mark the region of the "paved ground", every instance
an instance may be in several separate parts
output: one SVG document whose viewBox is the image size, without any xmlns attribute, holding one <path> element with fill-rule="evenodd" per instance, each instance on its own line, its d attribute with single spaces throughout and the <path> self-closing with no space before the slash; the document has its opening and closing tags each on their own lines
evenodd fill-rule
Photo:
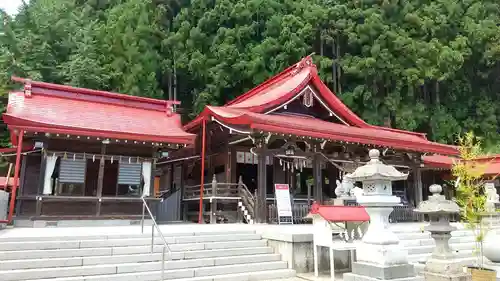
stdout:
<svg viewBox="0 0 500 281">
<path fill-rule="evenodd" d="M 0 229 L 0 237 L 23 237 L 46 236 L 74 236 L 97 235 L 112 235 L 140 233 L 141 229 L 140 225 L 133 225 L 129 226 L 109 226 L 65 227 L 24 228 L 20 227 L 3 229 Z M 160 225 L 160 229 L 164 234 L 171 233 L 210 232 L 223 232 L 227 230 L 240 231 L 275 232 L 290 234 L 313 234 L 313 226 L 304 224 L 300 225 L 279 225 L 257 224 L 252 225 L 246 224 L 213 224 L 215 225 L 205 224 L 201 225 L 197 224 L 171 224 L 169 225 Z M 418 229 L 427 223 L 401 223 L 399 224 L 391 224 L 390 226 L 395 232 L 404 228 L 409 228 Z M 144 233 L 151 233 L 151 224 L 144 226 Z"/>
<path fill-rule="evenodd" d="M 305 281 L 308 279 L 304 279 L 297 277 L 293 278 L 281 279 L 265 280 L 262 281 Z"/>
<path fill-rule="evenodd" d="M 331 281 L 331 277 L 330 277 L 329 273 L 321 273 L 319 277 L 314 277 L 314 273 L 306 273 L 304 274 L 297 274 L 297 277 L 293 278 L 282 279 L 266 280 L 264 281 Z M 337 273 L 335 277 L 335 281 L 342 281 L 342 279 L 343 273 Z"/>
<path fill-rule="evenodd" d="M 109 226 L 73 227 L 55 227 L 33 228 L 27 228 L 17 227 L 0 230 L 0 238 L 17 237 L 75 236 L 98 235 L 141 234 L 141 225 L 133 225 L 131 226 Z M 252 225 L 246 224 L 205 224 L 201 225 L 197 224 L 173 224 L 169 225 L 161 225 L 159 226 L 163 234 L 181 233 L 206 232 L 243 231 L 255 231 L 260 232 L 267 231 L 291 234 L 308 234 L 312 233 L 313 229 L 312 225 L 278 225 L 256 224 Z M 145 225 L 144 229 L 144 233 L 151 233 L 152 225 Z"/>
</svg>

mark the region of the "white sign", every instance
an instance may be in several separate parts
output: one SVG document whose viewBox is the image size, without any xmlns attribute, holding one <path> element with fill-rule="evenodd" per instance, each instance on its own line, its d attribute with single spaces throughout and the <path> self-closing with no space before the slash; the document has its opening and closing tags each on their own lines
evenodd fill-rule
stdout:
<svg viewBox="0 0 500 281">
<path fill-rule="evenodd" d="M 275 184 L 275 194 L 278 216 L 279 217 L 292 217 L 292 210 L 289 186 L 288 184 Z"/>
</svg>

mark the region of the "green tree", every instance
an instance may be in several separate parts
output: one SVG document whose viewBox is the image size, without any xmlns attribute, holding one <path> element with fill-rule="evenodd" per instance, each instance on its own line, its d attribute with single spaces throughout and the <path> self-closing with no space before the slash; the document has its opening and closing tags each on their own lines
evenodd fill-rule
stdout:
<svg viewBox="0 0 500 281">
<path fill-rule="evenodd" d="M 453 143 L 457 133 L 472 131 L 483 137 L 485 146 L 497 147 L 500 142 L 500 105 L 497 101 L 500 97 L 500 4 L 493 0 L 385 1 L 227 0 L 46 0 L 29 2 L 14 18 L 2 15 L 0 28 L 0 90 L 2 94 L 12 87 L 9 76 L 16 75 L 51 82 L 158 98 L 175 97 L 182 101 L 184 117 L 193 117 L 207 104 L 220 105 L 262 82 L 312 52 L 322 77 L 344 102 L 369 123 L 428 133 L 432 140 Z"/>
</svg>

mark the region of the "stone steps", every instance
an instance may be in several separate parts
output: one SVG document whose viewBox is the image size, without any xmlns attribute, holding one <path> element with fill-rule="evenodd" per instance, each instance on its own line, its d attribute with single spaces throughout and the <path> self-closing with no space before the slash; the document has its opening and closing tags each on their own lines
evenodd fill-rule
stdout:
<svg viewBox="0 0 500 281">
<path fill-rule="evenodd" d="M 0 238 L 0 280 L 5 281 L 38 280 L 48 279 L 53 281 L 72 280 L 111 280 L 115 281 L 140 280 L 160 280 L 161 276 L 163 242 L 160 237 L 155 237 L 155 244 L 151 253 L 151 235 L 121 235 L 116 236 L 45 237 L 21 238 Z M 229 232 L 222 233 L 202 233 L 170 234 L 165 236 L 171 252 L 165 252 L 165 280 L 239 280 L 257 280 L 295 277 L 295 272 L 290 270 L 279 254 L 274 254 L 273 250 L 261 236 L 252 232 Z M 238 279 L 225 279 L 227 274 Z"/>
<path fill-rule="evenodd" d="M 404 248 L 408 250 L 408 255 L 425 254 L 429 254 L 433 252 L 435 248 L 435 245 L 421 245 L 423 246 L 406 247 Z M 474 249 L 476 243 L 472 243 L 468 242 L 470 243 L 450 243 L 450 247 L 452 251 L 460 252 L 469 250 Z"/>
<path fill-rule="evenodd" d="M 406 249 L 408 250 L 408 258 L 410 262 L 415 264 L 416 270 L 419 273 L 423 268 L 426 260 L 430 257 L 435 245 L 434 241 L 431 237 L 429 232 L 422 231 L 421 227 L 413 225 L 415 226 L 405 228 L 401 227 L 393 230 L 400 240 L 400 244 Z M 471 231 L 460 228 L 452 232 L 452 236 L 450 240 L 450 248 L 455 251 L 456 257 L 462 261 L 465 265 L 474 263 L 475 237 Z"/>
<path fill-rule="evenodd" d="M 294 271 L 289 269 L 281 269 L 277 270 L 266 270 L 254 272 L 248 272 L 231 274 L 217 275 L 207 276 L 201 277 L 183 278 L 175 279 L 175 281 L 244 281 L 254 281 L 282 279 L 291 280 L 287 278 L 292 278 L 296 275 Z M 76 281 L 115 280 L 113 279 L 108 279 L 105 277 L 94 276 L 90 278 L 81 277 L 61 278 L 40 279 L 28 280 L 26 281 Z M 132 275 L 122 276 L 124 278 L 119 280 L 127 281 L 128 280 L 152 280 L 156 281 L 161 279 L 161 274 L 155 278 L 157 279 L 152 278 L 144 279 L 133 279 Z M 128 279 L 128 277 L 132 277 L 132 279 Z M 102 278 L 100 279 L 94 279 L 96 278 Z"/>
<path fill-rule="evenodd" d="M 431 238 L 420 238 L 422 239 L 404 240 L 400 240 L 400 244 L 404 246 L 404 247 L 408 247 L 429 246 L 434 246 L 434 240 Z M 475 238 L 471 235 L 472 236 L 459 236 L 453 237 L 449 240 L 450 244 L 476 243 L 475 242 Z"/>
<path fill-rule="evenodd" d="M 6 270 L 31 269 L 53 267 L 64 267 L 85 266 L 127 263 L 139 263 L 155 267 L 156 262 L 161 269 L 161 253 L 154 254 L 121 255 L 111 256 L 72 257 L 68 258 L 48 258 L 36 259 L 14 260 L 8 260 L 0 262 L 0 272 Z M 257 254 L 253 253 L 249 255 L 245 255 L 245 248 L 234 251 L 230 255 L 210 258 L 201 258 L 173 260 L 165 262 L 174 266 L 182 261 L 186 264 L 200 262 L 212 262 L 215 264 L 225 262 L 237 261 L 239 262 L 243 259 L 250 261 L 256 260 L 265 261 L 269 260 L 276 261 L 282 260 L 280 254 L 273 254 L 269 248 L 262 248 L 262 254 Z"/>
</svg>

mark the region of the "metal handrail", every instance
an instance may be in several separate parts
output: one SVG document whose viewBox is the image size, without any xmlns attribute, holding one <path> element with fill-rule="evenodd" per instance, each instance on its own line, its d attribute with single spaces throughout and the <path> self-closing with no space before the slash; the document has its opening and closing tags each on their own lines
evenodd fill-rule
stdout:
<svg viewBox="0 0 500 281">
<path fill-rule="evenodd" d="M 163 242 L 162 254 L 161 271 L 161 281 L 165 280 L 164 276 L 165 262 L 165 253 L 166 249 L 171 257 L 172 253 L 171 250 L 165 238 L 154 217 L 146 201 L 142 195 L 141 199 L 143 203 L 142 213 L 141 226 L 141 233 L 144 234 L 144 229 L 145 213 L 146 209 L 148 213 L 151 218 L 152 222 L 152 226 L 151 247 L 151 253 L 154 253 L 154 234 L 155 227 Z"/>
<path fill-rule="evenodd" d="M 240 187 L 250 195 L 250 199 L 254 200 L 254 196 L 253 195 L 249 190 L 247 186 L 243 183 L 240 185 L 238 186 Z"/>
</svg>

